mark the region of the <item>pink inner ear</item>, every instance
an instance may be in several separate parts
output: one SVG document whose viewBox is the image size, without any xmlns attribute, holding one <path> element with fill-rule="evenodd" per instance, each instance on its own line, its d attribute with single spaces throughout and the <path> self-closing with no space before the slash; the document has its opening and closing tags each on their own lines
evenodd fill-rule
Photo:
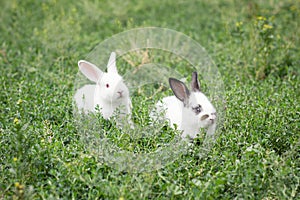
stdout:
<svg viewBox="0 0 300 200">
<path fill-rule="evenodd" d="M 79 62 L 79 67 L 81 72 L 90 80 L 94 82 L 97 82 L 100 76 L 100 72 L 98 71 L 100 71 L 97 67 L 85 62 Z"/>
<path fill-rule="evenodd" d="M 185 104 L 189 103 L 188 102 L 188 98 L 189 100 L 190 93 L 188 89 L 184 83 L 178 80 L 173 78 L 169 78 L 169 83 L 172 90 L 175 96 L 181 101 Z"/>
</svg>

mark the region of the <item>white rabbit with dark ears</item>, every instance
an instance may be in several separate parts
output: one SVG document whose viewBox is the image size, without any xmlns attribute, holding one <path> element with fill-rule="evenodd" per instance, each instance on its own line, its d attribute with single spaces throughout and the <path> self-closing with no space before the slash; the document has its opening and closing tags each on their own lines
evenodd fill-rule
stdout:
<svg viewBox="0 0 300 200">
<path fill-rule="evenodd" d="M 200 130 L 200 128 L 207 128 L 207 136 L 214 134 L 216 127 L 216 123 L 217 119 L 216 110 L 208 99 L 200 90 L 197 72 L 193 72 L 192 75 L 191 88 L 191 92 L 183 82 L 174 78 L 169 78 L 169 83 L 172 90 L 175 96 L 169 96 L 162 99 L 162 101 L 156 104 L 156 111 L 160 112 L 164 110 L 164 118 L 168 120 L 171 126 L 176 125 L 178 129 L 183 131 L 181 137 L 184 138 L 188 137 L 192 138 L 192 139 L 196 137 Z"/>
<path fill-rule="evenodd" d="M 109 59 L 107 67 L 107 72 L 104 72 L 95 65 L 89 62 L 81 59 L 78 63 L 79 69 L 87 78 L 96 84 L 92 84 L 86 85 L 76 91 L 74 98 L 80 113 L 83 109 L 83 113 L 94 112 L 97 110 L 95 109 L 98 105 L 103 118 L 108 119 L 112 116 L 116 108 L 120 107 L 120 114 L 125 115 L 131 115 L 131 110 L 132 106 L 129 94 L 128 88 L 125 84 L 122 77 L 118 73 L 116 65 L 116 53 L 112 52 Z"/>
</svg>

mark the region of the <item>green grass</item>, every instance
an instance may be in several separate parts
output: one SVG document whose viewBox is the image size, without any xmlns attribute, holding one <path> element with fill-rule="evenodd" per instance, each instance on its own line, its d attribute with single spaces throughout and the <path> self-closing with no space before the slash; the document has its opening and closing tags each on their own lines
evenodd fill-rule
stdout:
<svg viewBox="0 0 300 200">
<path fill-rule="evenodd" d="M 125 1 L 121 0 L 105 1 L 17 1 L 0 1 L 1 11 L 0 16 L 0 101 L 0 199 L 300 199 L 300 115 L 300 67 L 299 34 L 300 2 L 296 0 L 276 1 L 236 1 L 232 0 L 212 1 L 206 0 L 200 1 Z M 173 29 L 184 33 L 200 43 L 209 52 L 224 80 L 226 99 L 226 106 L 224 122 L 219 137 L 210 152 L 204 157 L 198 157 L 201 146 L 195 146 L 187 153 L 181 156 L 174 162 L 158 170 L 139 173 L 120 172 L 91 154 L 82 141 L 73 115 L 72 98 L 76 76 L 78 72 L 77 61 L 84 58 L 99 43 L 115 34 L 133 28 L 147 26 L 155 26 Z M 138 144 L 151 151 L 154 145 L 161 141 L 154 139 L 146 144 Z M 131 141 L 125 140 L 117 145 L 129 147 Z M 142 99 L 147 97 L 136 94 L 136 98 Z M 164 134 L 171 132 L 168 128 Z"/>
</svg>

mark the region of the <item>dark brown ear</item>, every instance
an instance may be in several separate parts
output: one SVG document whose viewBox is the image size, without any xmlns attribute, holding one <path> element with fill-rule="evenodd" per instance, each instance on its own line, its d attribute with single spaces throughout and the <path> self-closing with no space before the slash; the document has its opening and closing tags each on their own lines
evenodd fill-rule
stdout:
<svg viewBox="0 0 300 200">
<path fill-rule="evenodd" d="M 178 99 L 184 103 L 184 106 L 188 105 L 189 100 L 190 92 L 184 83 L 174 78 L 169 78 L 169 83 L 172 90 L 174 94 Z"/>
<path fill-rule="evenodd" d="M 200 92 L 200 88 L 198 80 L 198 76 L 197 72 L 193 72 L 192 74 L 191 87 L 193 92 Z"/>
</svg>

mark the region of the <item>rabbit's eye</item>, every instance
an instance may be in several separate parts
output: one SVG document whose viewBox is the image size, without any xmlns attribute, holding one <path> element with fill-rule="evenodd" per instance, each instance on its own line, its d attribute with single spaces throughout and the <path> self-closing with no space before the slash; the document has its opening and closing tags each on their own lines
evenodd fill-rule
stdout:
<svg viewBox="0 0 300 200">
<path fill-rule="evenodd" d="M 109 88 L 109 84 L 106 84 L 106 88 Z"/>
<path fill-rule="evenodd" d="M 202 107 L 199 103 L 196 107 L 192 107 L 192 109 L 195 113 L 196 115 L 200 113 L 202 111 Z"/>
</svg>

